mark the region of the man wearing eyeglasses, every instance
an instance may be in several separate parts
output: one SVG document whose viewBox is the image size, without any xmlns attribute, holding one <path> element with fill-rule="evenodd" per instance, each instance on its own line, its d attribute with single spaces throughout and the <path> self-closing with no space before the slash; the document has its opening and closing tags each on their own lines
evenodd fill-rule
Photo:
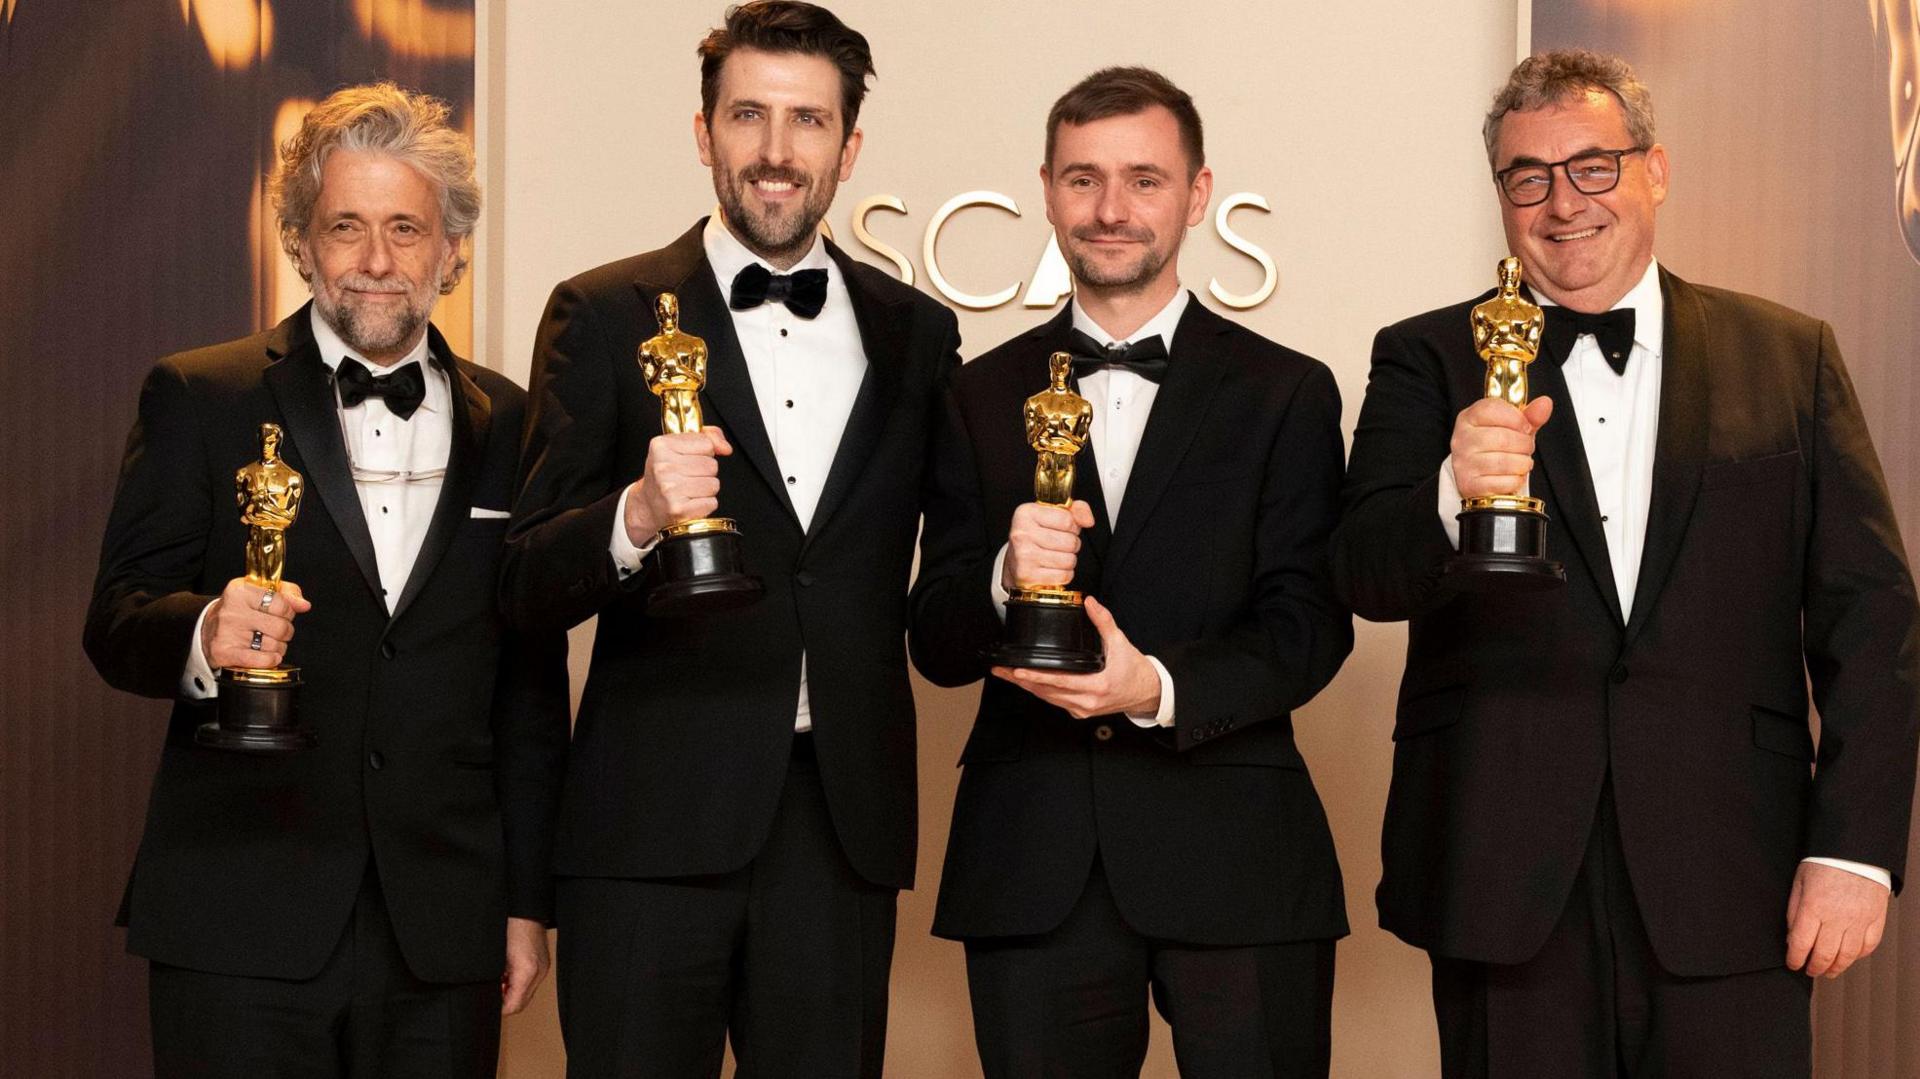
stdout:
<svg viewBox="0 0 1920 1079">
<path fill-rule="evenodd" d="M 1381 330 L 1353 447 L 1334 557 L 1337 586 L 1363 617 L 1410 622 L 1377 899 L 1383 926 L 1429 953 L 1445 1075 L 1808 1075 L 1810 976 L 1836 976 L 1877 946 L 1903 866 L 1914 777 L 1920 658 L 1913 587 L 1880 469 L 1829 326 L 1753 297 L 1686 282 L 1653 260 L 1655 214 L 1668 192 L 1670 156 L 1655 140 L 1650 96 L 1623 60 L 1568 50 L 1526 59 L 1496 97 L 1484 130 L 1507 239 L 1547 320 L 1527 407 L 1482 398 L 1485 363 L 1474 352 L 1467 301 Z M 1544 500 L 1565 587 L 1537 593 L 1451 591 L 1439 572 L 1457 547 L 1460 498 L 1523 491 Z M 1808 691 L 1822 718 L 1818 751 L 1808 726 Z"/>
<path fill-rule="evenodd" d="M 404 1075 L 410 1078 L 494 1075 L 501 1015 L 524 1008 L 547 967 L 553 801 L 540 781 L 564 756 L 568 731 L 564 639 L 558 634 L 509 634 L 498 609 L 496 583 L 527 395 L 509 380 L 456 356 L 428 319 L 438 297 L 458 283 L 481 201 L 468 141 L 449 125 L 445 104 L 389 84 L 349 87 L 327 97 L 283 148 L 271 186 L 284 247 L 314 299 L 267 332 L 160 360 L 142 392 L 103 546 L 85 647 L 106 681 L 125 691 L 174 700 L 142 839 L 120 916 L 130 951 L 148 959 L 155 1075 L 248 1078 L 262 1075 Z M 195 729 L 212 717 L 216 668 L 300 667 L 296 714 L 318 745 L 285 753 L 244 754 L 195 744 Z M 277 587 L 261 588 L 244 574 L 261 560 L 237 508 L 235 471 L 263 457 L 251 473 L 248 521 L 264 534 L 285 528 L 285 545 L 270 551 Z M 300 473 L 297 516 L 266 497 Z"/>
</svg>

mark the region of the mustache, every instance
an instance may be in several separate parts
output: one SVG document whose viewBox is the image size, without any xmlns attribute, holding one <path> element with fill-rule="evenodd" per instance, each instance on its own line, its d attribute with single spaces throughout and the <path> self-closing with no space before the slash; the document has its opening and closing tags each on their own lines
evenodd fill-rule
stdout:
<svg viewBox="0 0 1920 1079">
<path fill-rule="evenodd" d="M 1072 238 L 1083 241 L 1122 240 L 1140 242 L 1150 242 L 1153 238 L 1152 232 L 1143 227 L 1109 229 L 1094 225 L 1078 227 L 1071 232 Z"/>
<path fill-rule="evenodd" d="M 378 279 L 363 274 L 351 273 L 338 278 L 336 285 L 340 289 L 367 293 L 390 294 L 403 294 L 410 291 L 410 284 L 406 281 L 394 279 Z"/>
<path fill-rule="evenodd" d="M 797 187 L 805 187 L 810 185 L 810 177 L 805 173 L 793 168 L 761 164 L 746 167 L 738 175 L 739 181 L 744 184 L 750 184 L 762 181 L 769 181 L 790 183 Z"/>
</svg>

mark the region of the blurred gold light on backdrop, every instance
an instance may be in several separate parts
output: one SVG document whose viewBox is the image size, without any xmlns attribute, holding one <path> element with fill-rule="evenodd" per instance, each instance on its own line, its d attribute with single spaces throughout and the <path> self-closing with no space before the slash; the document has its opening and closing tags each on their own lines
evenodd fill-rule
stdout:
<svg viewBox="0 0 1920 1079">
<path fill-rule="evenodd" d="M 271 52 L 273 33 L 272 8 L 262 0 L 180 0 L 183 21 L 196 25 L 216 66 L 225 70 L 245 70 Z"/>
<path fill-rule="evenodd" d="M 396 55 L 422 59 L 456 59 L 473 57 L 476 16 L 471 12 L 439 9 L 427 0 L 354 0 L 352 14 L 362 35 L 385 46 Z"/>
</svg>

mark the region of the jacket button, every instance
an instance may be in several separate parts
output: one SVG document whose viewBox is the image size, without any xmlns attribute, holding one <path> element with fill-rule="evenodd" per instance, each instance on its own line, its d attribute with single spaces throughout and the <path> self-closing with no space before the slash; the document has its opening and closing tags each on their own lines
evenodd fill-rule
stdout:
<svg viewBox="0 0 1920 1079">
<path fill-rule="evenodd" d="M 1628 668 L 1623 664 L 1616 666 L 1611 673 L 1611 679 L 1615 684 L 1627 682 L 1629 675 Z"/>
<path fill-rule="evenodd" d="M 368 755 L 368 763 L 369 767 L 375 770 L 381 770 L 384 766 L 384 759 L 381 753 L 377 751 L 371 751 Z"/>
<path fill-rule="evenodd" d="M 1098 741 L 1105 742 L 1111 740 L 1114 734 L 1112 727 L 1107 724 L 1100 724 L 1095 729 L 1094 733 L 1095 737 Z"/>
<path fill-rule="evenodd" d="M 803 587 L 810 587 L 815 581 L 815 577 L 808 571 L 803 570 L 796 573 L 794 579 L 796 583 Z"/>
<path fill-rule="evenodd" d="M 391 641 L 383 641 L 380 650 L 382 658 L 390 660 L 396 657 L 397 650 Z"/>
</svg>

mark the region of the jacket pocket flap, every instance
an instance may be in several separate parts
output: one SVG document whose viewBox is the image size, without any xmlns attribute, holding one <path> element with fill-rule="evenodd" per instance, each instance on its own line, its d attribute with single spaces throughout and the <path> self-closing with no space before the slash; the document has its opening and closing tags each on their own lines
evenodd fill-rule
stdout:
<svg viewBox="0 0 1920 1079">
<path fill-rule="evenodd" d="M 1454 724 L 1462 717 L 1468 687 L 1462 684 L 1443 687 L 1427 692 L 1416 698 L 1401 703 L 1398 708 L 1392 739 L 1398 741 L 1443 729 Z"/>
<path fill-rule="evenodd" d="M 1704 467 L 1701 478 L 1701 489 L 1717 489 L 1744 486 L 1773 481 L 1794 475 L 1800 469 L 1801 455 L 1797 449 L 1745 460 L 1710 463 Z"/>
<path fill-rule="evenodd" d="M 1275 767 L 1305 771 L 1306 763 L 1291 739 L 1279 731 L 1273 732 L 1281 737 L 1262 737 L 1263 732 L 1257 727 L 1235 735 L 1194 747 L 1186 752 L 1186 759 L 1190 764 L 1202 766 L 1229 765 Z"/>
<path fill-rule="evenodd" d="M 1751 707 L 1754 743 L 1757 747 L 1810 763 L 1815 759 L 1815 744 L 1805 718 L 1757 705 Z"/>
<path fill-rule="evenodd" d="M 1004 721 L 982 720 L 977 721 L 967 740 L 957 763 L 961 765 L 998 761 L 1018 760 L 1024 753 L 1026 725 L 1017 721 Z"/>
</svg>

